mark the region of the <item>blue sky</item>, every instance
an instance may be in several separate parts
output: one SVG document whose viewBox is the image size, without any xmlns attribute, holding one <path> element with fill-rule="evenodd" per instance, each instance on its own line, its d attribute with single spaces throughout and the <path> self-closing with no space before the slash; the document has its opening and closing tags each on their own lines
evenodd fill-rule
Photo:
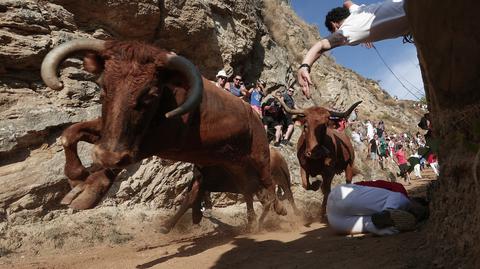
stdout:
<svg viewBox="0 0 480 269">
<path fill-rule="evenodd" d="M 331 56 L 340 64 L 355 71 L 365 77 L 379 81 L 382 88 L 383 88 L 393 96 L 397 96 L 401 99 L 407 99 L 416 100 L 416 98 L 403 87 L 382 62 L 374 49 L 368 49 L 361 46 L 347 46 L 337 48 L 331 51 Z M 406 87 L 418 97 L 424 95 L 423 85 L 415 47 L 413 44 L 402 44 L 402 38 L 379 41 L 374 44 L 388 65 L 399 78 Z M 324 37 L 330 34 L 324 24 L 325 16 L 328 11 L 343 4 L 343 0 L 292 0 L 291 4 L 296 13 L 307 22 L 311 24 L 317 25 L 321 36 Z M 367 4 L 382 1 L 380 0 L 358 0 L 354 3 L 361 4 Z"/>
</svg>

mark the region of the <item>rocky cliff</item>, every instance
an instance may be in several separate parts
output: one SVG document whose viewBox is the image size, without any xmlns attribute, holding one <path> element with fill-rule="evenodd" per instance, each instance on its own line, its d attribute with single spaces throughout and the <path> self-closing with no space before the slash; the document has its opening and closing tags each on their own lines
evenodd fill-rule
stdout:
<svg viewBox="0 0 480 269">
<path fill-rule="evenodd" d="M 61 65 L 60 75 L 66 86 L 58 92 L 45 87 L 40 78 L 39 69 L 42 59 L 49 50 L 63 42 L 77 38 L 118 39 L 135 39 L 144 40 L 186 56 L 198 66 L 205 77 L 212 79 L 219 69 L 226 69 L 229 74 L 242 73 L 247 83 L 263 78 L 270 90 L 279 89 L 291 83 L 302 56 L 313 42 L 319 38 L 317 29 L 302 22 L 284 1 L 258 0 L 221 1 L 217 0 L 190 1 L 156 0 L 128 1 L 124 0 L 106 1 L 86 1 L 58 0 L 45 1 L 23 0 L 5 0 L 0 3 L 0 119 L 0 234 L 14 238 L 16 233 L 12 226 L 50 220 L 65 212 L 58 202 L 69 188 L 63 173 L 64 155 L 58 139 L 63 129 L 72 123 L 93 119 L 99 116 L 99 90 L 92 75 L 83 70 L 80 57 L 71 57 Z M 359 100 L 364 100 L 360 109 L 363 119 L 384 120 L 387 124 L 401 130 L 413 128 L 421 113 L 410 108 L 412 103 L 394 100 L 374 82 L 338 65 L 329 57 L 323 57 L 313 69 L 313 78 L 317 89 L 312 100 L 306 101 L 298 90 L 295 96 L 299 106 L 324 105 L 342 109 Z M 175 197 L 181 194 L 191 176 L 190 165 L 152 158 L 130 167 L 123 171 L 99 207 L 123 206 L 171 209 L 175 204 Z M 295 187 L 299 181 L 298 165 L 292 147 L 282 151 L 289 162 Z M 91 162 L 89 145 L 81 144 L 79 148 L 81 159 L 88 166 Z M 298 188 L 295 196 L 303 197 L 304 203 L 319 202 L 320 196 L 307 196 Z M 225 205 L 233 203 L 223 195 L 218 195 L 215 203 Z M 20 248 L 21 244 L 8 246 L 13 249 Z M 84 214 L 96 214 L 92 210 Z"/>
</svg>

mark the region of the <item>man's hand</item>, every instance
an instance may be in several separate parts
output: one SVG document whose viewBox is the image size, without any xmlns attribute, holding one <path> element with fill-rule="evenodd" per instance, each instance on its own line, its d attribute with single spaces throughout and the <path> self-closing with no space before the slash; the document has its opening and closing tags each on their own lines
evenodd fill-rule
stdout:
<svg viewBox="0 0 480 269">
<path fill-rule="evenodd" d="M 302 87 L 303 94 L 309 99 L 311 98 L 310 87 L 310 85 L 313 85 L 307 67 L 301 67 L 297 72 L 297 79 L 299 83 Z"/>
<path fill-rule="evenodd" d="M 310 49 L 307 53 L 302 62 L 303 64 L 307 64 L 311 67 L 323 53 L 333 48 L 347 44 L 347 39 L 341 33 L 336 32 L 319 41 L 314 45 Z M 301 67 L 297 72 L 297 77 L 298 83 L 302 86 L 302 90 L 304 94 L 308 99 L 311 98 L 310 89 L 310 85 L 313 85 L 307 67 Z"/>
</svg>

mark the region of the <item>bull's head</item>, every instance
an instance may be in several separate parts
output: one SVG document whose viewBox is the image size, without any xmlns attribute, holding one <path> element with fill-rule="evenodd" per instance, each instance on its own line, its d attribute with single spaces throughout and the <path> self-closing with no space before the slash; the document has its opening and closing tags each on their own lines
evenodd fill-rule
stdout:
<svg viewBox="0 0 480 269">
<path fill-rule="evenodd" d="M 316 159 L 324 155 L 325 150 L 322 146 L 324 145 L 324 141 L 329 123 L 331 117 L 345 118 L 349 116 L 352 111 L 361 103 L 361 101 L 354 103 L 346 112 L 337 112 L 328 110 L 322 107 L 312 107 L 305 109 L 291 109 L 281 100 L 279 100 L 286 112 L 293 115 L 298 115 L 303 118 L 304 126 L 303 133 L 305 140 L 305 155 L 309 158 Z"/>
<path fill-rule="evenodd" d="M 102 130 L 100 140 L 96 143 L 94 151 L 94 159 L 103 166 L 113 168 L 122 167 L 136 161 L 140 143 L 146 131 L 159 111 L 166 111 L 165 117 L 170 118 L 182 115 L 196 108 L 201 101 L 203 90 L 202 78 L 196 67 L 187 59 L 149 45 L 138 42 L 121 42 L 93 40 L 75 40 L 62 44 L 49 52 L 42 63 L 41 74 L 46 85 L 55 90 L 61 89 L 64 85 L 59 81 L 56 71 L 59 64 L 69 55 L 78 51 L 93 51 L 90 56 L 84 58 L 84 68 L 88 71 L 95 73 L 102 73 L 99 84 L 103 89 L 101 94 L 102 104 Z M 168 95 L 174 105 L 170 108 L 161 108 L 159 104 L 164 97 Z M 171 77 L 184 78 L 175 82 Z M 177 95 L 173 96 L 172 91 L 176 91 Z M 177 107 L 176 102 L 183 103 Z"/>
</svg>

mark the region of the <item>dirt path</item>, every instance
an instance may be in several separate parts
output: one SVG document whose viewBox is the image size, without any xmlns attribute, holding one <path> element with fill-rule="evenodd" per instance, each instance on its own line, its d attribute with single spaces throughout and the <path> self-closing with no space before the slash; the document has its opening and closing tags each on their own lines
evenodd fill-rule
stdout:
<svg viewBox="0 0 480 269">
<path fill-rule="evenodd" d="M 244 233 L 237 228 L 224 223 L 221 218 L 217 218 L 214 211 L 213 217 L 203 221 L 212 223 L 217 227 L 211 231 L 205 231 L 200 227 L 192 233 L 179 232 L 166 236 L 147 232 L 135 240 L 121 246 L 104 246 L 72 251 L 64 250 L 60 253 L 43 253 L 36 257 L 15 256 L 0 260 L 0 268 L 163 268 L 291 268 L 418 268 L 427 267 L 428 261 L 421 260 L 422 246 L 425 240 L 424 231 L 416 231 L 388 237 L 377 237 L 369 235 L 351 236 L 334 235 L 324 224 L 315 223 L 308 227 L 297 225 L 293 222 L 279 227 L 275 230 L 258 233 Z M 429 180 L 419 180 L 407 187 L 412 194 L 423 194 Z"/>
</svg>

